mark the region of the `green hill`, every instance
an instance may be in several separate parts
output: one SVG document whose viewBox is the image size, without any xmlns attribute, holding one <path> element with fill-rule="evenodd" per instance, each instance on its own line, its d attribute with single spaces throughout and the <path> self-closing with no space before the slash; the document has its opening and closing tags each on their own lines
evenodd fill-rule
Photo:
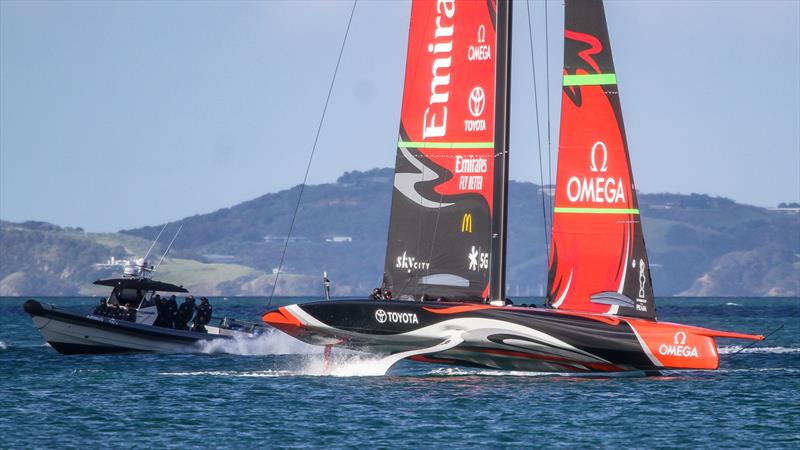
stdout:
<svg viewBox="0 0 800 450">
<path fill-rule="evenodd" d="M 639 198 L 656 295 L 800 295 L 800 214 L 738 204 L 730 200 L 702 195 L 639 194 Z M 281 294 L 321 295 L 321 272 L 327 271 L 334 283 L 333 290 L 336 295 L 362 295 L 378 284 L 382 276 L 389 216 L 392 169 L 377 169 L 366 172 L 348 172 L 333 183 L 307 186 L 287 252 L 277 292 Z M 184 225 L 167 262 L 160 268 L 159 278 L 180 283 L 202 293 L 221 295 L 268 295 L 274 282 L 273 270 L 278 265 L 300 186 L 206 214 L 196 215 L 168 224 L 165 236 Z M 2 221 L 0 228 L 0 295 L 69 294 L 87 291 L 85 286 L 102 274 L 92 266 L 113 257 L 142 256 L 165 224 L 111 233 L 96 234 L 39 223 L 14 224 Z M 547 262 L 541 200 L 537 184 L 511 182 L 509 188 L 509 214 L 508 295 L 538 295 L 545 289 Z"/>
</svg>

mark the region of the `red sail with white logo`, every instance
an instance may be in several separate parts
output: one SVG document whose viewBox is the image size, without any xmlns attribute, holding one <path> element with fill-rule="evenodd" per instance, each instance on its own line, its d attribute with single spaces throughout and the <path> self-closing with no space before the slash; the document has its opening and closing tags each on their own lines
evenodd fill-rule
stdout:
<svg viewBox="0 0 800 450">
<path fill-rule="evenodd" d="M 565 10 L 565 36 L 561 126 L 548 285 L 548 296 L 551 307 L 569 310 L 615 314 L 654 319 L 656 313 L 648 260 L 645 248 L 619 98 L 616 74 L 614 68 L 603 6 L 601 0 L 567 0 Z"/>
<path fill-rule="evenodd" d="M 494 153 L 496 31 L 495 26 L 496 5 L 494 1 L 414 0 L 412 9 L 390 223 L 383 285 L 397 297 L 445 297 L 453 299 L 477 299 L 486 297 L 490 278 L 492 221 L 495 161 Z"/>
</svg>

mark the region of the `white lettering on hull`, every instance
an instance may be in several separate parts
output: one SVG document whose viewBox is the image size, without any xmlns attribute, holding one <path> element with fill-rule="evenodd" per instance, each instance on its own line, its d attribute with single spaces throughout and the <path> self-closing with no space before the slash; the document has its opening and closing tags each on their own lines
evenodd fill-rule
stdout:
<svg viewBox="0 0 800 450">
<path fill-rule="evenodd" d="M 376 320 L 380 323 L 384 323 L 388 322 L 392 323 L 411 324 L 419 324 L 418 318 L 415 313 L 401 313 L 390 311 L 385 311 L 381 309 L 377 309 L 375 313 Z"/>
</svg>

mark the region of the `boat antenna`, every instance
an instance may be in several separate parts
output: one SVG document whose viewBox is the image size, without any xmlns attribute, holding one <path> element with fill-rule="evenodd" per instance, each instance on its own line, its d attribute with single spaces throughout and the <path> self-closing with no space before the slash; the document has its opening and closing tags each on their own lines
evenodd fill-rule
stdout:
<svg viewBox="0 0 800 450">
<path fill-rule="evenodd" d="M 735 352 L 731 354 L 731 357 L 737 355 L 747 349 L 752 347 L 757 344 L 761 342 L 763 342 L 769 337 L 775 333 L 783 328 L 784 328 L 784 324 L 781 324 L 781 325 L 769 333 L 765 335 L 763 339 L 759 341 L 754 341 Z"/>
<path fill-rule="evenodd" d="M 153 271 L 157 270 L 160 265 L 166 256 L 182 229 L 183 224 L 181 224 L 175 234 L 161 258 L 158 263 L 153 270 Z"/>
<path fill-rule="evenodd" d="M 540 181 L 540 192 L 544 229 L 544 239 L 548 257 L 550 253 L 548 234 L 547 208 L 546 204 L 543 171 L 542 151 L 538 99 L 533 41 L 533 31 L 530 9 L 530 0 L 526 2 L 528 24 L 530 49 L 532 66 L 533 89 L 534 95 L 534 103 L 536 114 L 536 129 L 539 161 Z M 547 258 L 545 259 L 546 267 L 548 264 Z"/>
<path fill-rule="evenodd" d="M 164 224 L 164 225 L 153 242 L 145 255 L 143 259 L 144 259 L 146 262 L 147 258 L 162 234 L 166 228 L 168 224 Z"/>
<path fill-rule="evenodd" d="M 290 238 L 294 227 L 297 215 L 301 202 L 313 159 L 317 146 L 322 127 L 335 82 L 341 60 L 358 0 L 354 0 L 336 64 L 318 127 L 303 180 L 292 217 L 289 229 L 281 255 L 277 271 L 268 302 L 268 306 L 271 305 L 276 289 Z"/>
</svg>

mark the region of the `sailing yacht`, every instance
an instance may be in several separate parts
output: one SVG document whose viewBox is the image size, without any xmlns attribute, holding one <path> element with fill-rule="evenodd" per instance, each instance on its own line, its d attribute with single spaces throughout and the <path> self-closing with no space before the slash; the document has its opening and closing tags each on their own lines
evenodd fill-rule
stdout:
<svg viewBox="0 0 800 450">
<path fill-rule="evenodd" d="M 650 269 L 644 240 L 603 4 L 601 0 L 567 0 L 565 6 L 564 55 L 561 125 L 547 288 L 548 305 L 544 308 L 515 306 L 506 299 L 505 286 L 511 33 L 511 2 L 507 0 L 468 1 L 446 0 L 414 0 L 412 11 L 383 286 L 394 294 L 395 300 L 338 300 L 289 305 L 266 312 L 263 321 L 305 342 L 327 346 L 338 346 L 389 355 L 395 361 L 405 358 L 435 363 L 530 371 L 575 372 L 657 371 L 663 369 L 717 369 L 719 361 L 715 338 L 764 339 L 760 336 L 657 321 Z"/>
</svg>

